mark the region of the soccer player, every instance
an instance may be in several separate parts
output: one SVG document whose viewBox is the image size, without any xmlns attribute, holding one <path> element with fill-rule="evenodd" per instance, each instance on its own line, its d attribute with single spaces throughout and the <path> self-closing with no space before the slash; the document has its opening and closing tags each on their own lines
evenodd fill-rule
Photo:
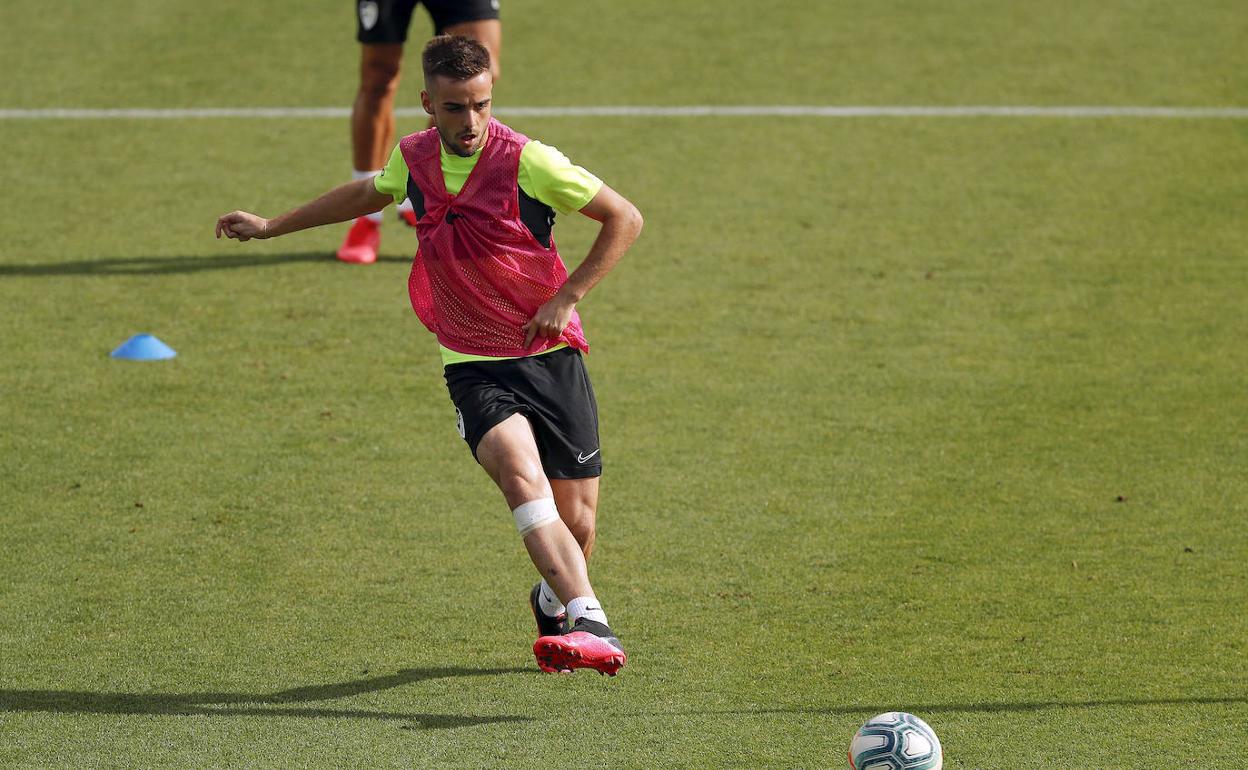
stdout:
<svg viewBox="0 0 1248 770">
<path fill-rule="evenodd" d="M 487 48 L 466 37 L 442 36 L 429 41 L 422 54 L 425 86 L 420 99 L 436 126 L 402 138 L 381 175 L 348 183 L 272 220 L 238 210 L 218 218 L 215 235 L 238 239 L 269 238 L 374 212 L 406 193 L 416 209 L 419 246 L 409 280 L 409 293 L 416 315 L 438 338 L 459 432 L 512 511 L 516 527 L 543 580 L 530 591 L 530 604 L 539 628 L 533 651 L 543 671 L 567 671 L 585 667 L 613 675 L 627 659 L 589 582 L 586 561 L 594 542 L 602 457 L 598 441 L 596 401 L 581 356 L 588 347 L 575 305 L 614 267 L 641 231 L 642 217 L 630 202 L 551 147 L 531 140 L 491 118 L 493 80 Z M 581 265 L 569 276 L 550 235 L 556 213 L 576 210 L 600 223 L 600 231 Z"/>
<path fill-rule="evenodd" d="M 360 84 L 352 109 L 353 178 L 360 179 L 378 174 L 393 143 L 395 131 L 393 104 L 399 81 L 404 45 L 417 0 L 357 0 L 357 39 L 361 44 Z M 434 23 L 435 35 L 462 35 L 478 40 L 491 52 L 491 71 L 497 80 L 501 47 L 501 22 L 499 18 L 499 0 L 422 0 Z M 381 211 L 355 219 L 336 255 L 340 261 L 359 264 L 370 264 L 376 261 L 380 240 Z M 401 220 L 416 227 L 416 216 L 409 201 L 400 200 L 398 210 Z"/>
</svg>

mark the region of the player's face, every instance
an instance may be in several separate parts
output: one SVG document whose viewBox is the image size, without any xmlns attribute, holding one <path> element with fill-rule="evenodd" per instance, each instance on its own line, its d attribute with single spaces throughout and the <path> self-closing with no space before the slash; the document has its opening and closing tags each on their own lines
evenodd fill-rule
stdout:
<svg viewBox="0 0 1248 770">
<path fill-rule="evenodd" d="M 432 116 L 443 143 L 450 152 L 463 157 L 471 156 L 483 146 L 491 113 L 493 76 L 487 70 L 465 81 L 438 75 L 433 76 L 421 95 L 423 108 Z"/>
</svg>

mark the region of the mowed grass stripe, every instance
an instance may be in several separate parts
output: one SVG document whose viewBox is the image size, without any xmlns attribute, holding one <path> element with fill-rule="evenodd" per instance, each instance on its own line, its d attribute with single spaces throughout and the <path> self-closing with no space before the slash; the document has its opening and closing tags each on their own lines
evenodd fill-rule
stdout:
<svg viewBox="0 0 1248 770">
<path fill-rule="evenodd" d="M 1061 106 L 899 106 L 723 105 L 644 106 L 528 106 L 506 107 L 496 110 L 499 115 L 521 117 L 771 117 L 777 116 L 842 118 L 865 117 L 1025 117 L 1051 118 L 1248 119 L 1248 107 Z M 0 110 L 0 120 L 101 119 L 272 118 L 346 118 L 352 113 L 348 107 L 252 107 L 248 108 L 115 108 L 97 109 L 59 108 Z M 424 115 L 422 108 L 395 109 L 397 117 L 419 117 Z"/>
</svg>

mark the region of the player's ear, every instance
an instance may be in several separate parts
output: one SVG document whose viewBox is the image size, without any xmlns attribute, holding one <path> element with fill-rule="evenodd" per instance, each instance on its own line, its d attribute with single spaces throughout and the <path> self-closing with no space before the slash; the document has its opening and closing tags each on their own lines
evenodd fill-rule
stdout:
<svg viewBox="0 0 1248 770">
<path fill-rule="evenodd" d="M 428 91 L 422 90 L 420 95 L 423 109 L 427 114 L 432 115 L 434 114 L 430 97 Z"/>
</svg>

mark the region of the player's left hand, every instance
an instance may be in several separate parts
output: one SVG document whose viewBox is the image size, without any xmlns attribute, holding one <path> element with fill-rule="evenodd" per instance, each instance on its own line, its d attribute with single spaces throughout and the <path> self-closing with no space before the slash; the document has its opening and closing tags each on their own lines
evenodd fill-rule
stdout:
<svg viewBox="0 0 1248 770">
<path fill-rule="evenodd" d="M 522 328 L 526 335 L 524 344 L 525 348 L 529 347 L 535 338 L 539 337 L 551 339 L 559 338 L 570 322 L 576 303 L 557 295 L 540 307 L 535 314 Z"/>
</svg>

